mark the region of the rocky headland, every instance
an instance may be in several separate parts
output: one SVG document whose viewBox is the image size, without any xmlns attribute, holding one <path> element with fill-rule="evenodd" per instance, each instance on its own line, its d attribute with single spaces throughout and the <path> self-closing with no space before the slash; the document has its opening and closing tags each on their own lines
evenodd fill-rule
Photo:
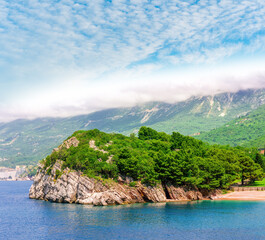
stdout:
<svg viewBox="0 0 265 240">
<path fill-rule="evenodd" d="M 96 129 L 87 131 L 80 130 L 76 132 L 66 140 L 48 156 L 42 160 L 29 193 L 30 198 L 62 203 L 72 203 L 96 205 L 108 205 L 153 202 L 180 201 L 212 199 L 218 199 L 222 195 L 220 189 L 227 189 L 234 181 L 240 177 L 239 170 L 246 166 L 254 166 L 250 169 L 244 170 L 252 180 L 260 178 L 262 174 L 262 168 L 250 158 L 248 150 L 226 149 L 208 145 L 196 139 L 176 133 L 168 135 L 143 126 L 138 133 L 138 137 L 133 135 L 129 137 L 118 134 L 111 134 L 102 132 Z"/>
<path fill-rule="evenodd" d="M 183 187 L 176 187 L 172 185 L 165 185 L 167 186 L 158 185 L 154 187 L 145 185 L 137 182 L 135 186 L 129 186 L 133 179 L 126 177 L 119 177 L 117 182 L 111 179 L 101 180 L 93 179 L 83 175 L 81 172 L 74 171 L 67 168 L 63 170 L 61 176 L 56 176 L 56 170 L 61 171 L 62 161 L 57 160 L 49 174 L 47 174 L 45 169 L 41 168 L 38 172 L 30 189 L 29 196 L 30 198 L 62 203 L 72 203 L 96 205 L 103 205 L 126 204 L 134 203 L 155 202 L 178 201 L 195 200 L 212 199 L 221 193 L 217 190 L 209 192 L 208 191 L 200 192 L 200 191 Z"/>
</svg>

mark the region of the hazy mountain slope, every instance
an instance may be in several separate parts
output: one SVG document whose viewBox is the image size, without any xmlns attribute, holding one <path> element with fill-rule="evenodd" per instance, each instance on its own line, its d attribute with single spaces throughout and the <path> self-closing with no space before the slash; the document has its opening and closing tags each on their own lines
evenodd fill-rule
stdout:
<svg viewBox="0 0 265 240">
<path fill-rule="evenodd" d="M 227 123 L 223 126 L 206 133 L 203 133 L 199 136 L 196 137 L 209 143 L 228 144 L 235 146 L 238 145 L 244 146 L 265 147 L 265 105 L 261 105 L 258 109 L 252 111 L 245 116 L 236 119 L 232 121 Z"/>
<path fill-rule="evenodd" d="M 173 131 L 178 131 L 183 134 L 190 135 L 220 127 L 225 123 L 252 110 L 265 103 L 265 89 L 253 90 L 242 91 L 235 93 L 225 93 L 212 96 L 194 97 L 182 102 L 171 104 L 159 102 L 148 103 L 130 108 L 125 108 L 109 109 L 85 115 L 65 118 L 41 118 L 33 120 L 18 120 L 7 123 L 0 123 L 0 165 L 9 166 L 17 164 L 27 164 L 31 162 L 36 162 L 45 156 L 64 139 L 75 131 L 81 129 L 87 130 L 97 128 L 106 132 L 119 132 L 124 134 L 128 134 L 139 129 L 143 125 L 152 127 L 157 130 L 169 133 Z"/>
<path fill-rule="evenodd" d="M 167 119 L 169 120 L 159 122 L 150 126 L 160 131 L 172 132 L 173 131 L 178 131 L 184 134 L 192 135 L 192 134 L 201 132 L 208 131 L 222 125 L 227 122 L 239 116 L 243 115 L 265 103 L 265 92 L 263 88 L 259 90 L 240 91 L 236 93 L 228 93 L 220 94 L 213 96 L 208 96 L 197 98 L 193 98 L 185 102 L 178 104 L 175 109 L 176 114 L 171 118 Z"/>
</svg>

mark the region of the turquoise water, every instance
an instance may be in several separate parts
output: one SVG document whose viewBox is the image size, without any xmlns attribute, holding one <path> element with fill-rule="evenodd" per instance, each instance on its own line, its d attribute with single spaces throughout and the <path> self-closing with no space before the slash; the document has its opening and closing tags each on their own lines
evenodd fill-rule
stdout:
<svg viewBox="0 0 265 240">
<path fill-rule="evenodd" d="M 128 240 L 135 239 L 220 239 L 224 240 L 229 239 L 265 239 L 265 202 L 221 201 L 207 201 L 180 203 L 137 204 L 122 206 L 97 207 L 69 204 L 60 204 L 28 199 L 28 192 L 31 182 L 0 182 L 0 239 L 124 239 Z"/>
</svg>

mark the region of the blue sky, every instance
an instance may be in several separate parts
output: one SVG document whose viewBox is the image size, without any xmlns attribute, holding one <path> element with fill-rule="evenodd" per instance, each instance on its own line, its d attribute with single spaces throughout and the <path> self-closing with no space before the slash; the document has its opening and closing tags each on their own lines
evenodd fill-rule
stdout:
<svg viewBox="0 0 265 240">
<path fill-rule="evenodd" d="M 264 87 L 265 65 L 265 0 L 259 0 L 208 0 L 203 1 L 193 0 L 184 1 L 172 0 L 116 0 L 78 1 L 68 0 L 56 1 L 44 0 L 14 1 L 0 0 L 0 122 L 23 117 L 54 116 L 65 116 L 89 112 L 109 107 L 128 106 L 138 103 L 155 100 L 173 102 L 183 100 L 193 95 L 210 94 L 229 90 L 233 91 L 250 87 Z"/>
</svg>

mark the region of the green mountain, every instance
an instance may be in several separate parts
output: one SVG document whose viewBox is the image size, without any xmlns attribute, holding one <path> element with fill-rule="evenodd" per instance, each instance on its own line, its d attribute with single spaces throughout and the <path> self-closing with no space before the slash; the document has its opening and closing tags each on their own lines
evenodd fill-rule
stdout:
<svg viewBox="0 0 265 240">
<path fill-rule="evenodd" d="M 261 105 L 258 109 L 252 111 L 246 115 L 235 119 L 216 129 L 214 129 L 209 132 L 202 133 L 201 135 L 197 136 L 197 138 L 208 142 L 212 144 L 222 144 L 224 145 L 229 144 L 233 146 L 238 146 L 254 147 L 263 148 L 265 145 L 265 105 Z"/>
<path fill-rule="evenodd" d="M 87 130 L 96 128 L 106 132 L 117 132 L 127 135 L 138 130 L 142 126 L 148 126 L 160 131 L 170 133 L 174 131 L 179 132 L 185 135 L 195 135 L 200 132 L 207 131 L 217 128 L 237 117 L 244 115 L 263 104 L 265 104 L 265 89 L 251 90 L 241 91 L 234 93 L 224 93 L 211 96 L 193 97 L 185 101 L 173 104 L 158 102 L 148 103 L 129 108 L 123 108 L 109 109 L 92 113 L 90 114 L 64 118 L 40 118 L 32 120 L 21 119 L 6 123 L 0 123 L 0 165 L 5 166 L 13 166 L 17 164 L 34 164 L 44 157 L 55 147 L 67 137 L 77 130 Z"/>
</svg>

